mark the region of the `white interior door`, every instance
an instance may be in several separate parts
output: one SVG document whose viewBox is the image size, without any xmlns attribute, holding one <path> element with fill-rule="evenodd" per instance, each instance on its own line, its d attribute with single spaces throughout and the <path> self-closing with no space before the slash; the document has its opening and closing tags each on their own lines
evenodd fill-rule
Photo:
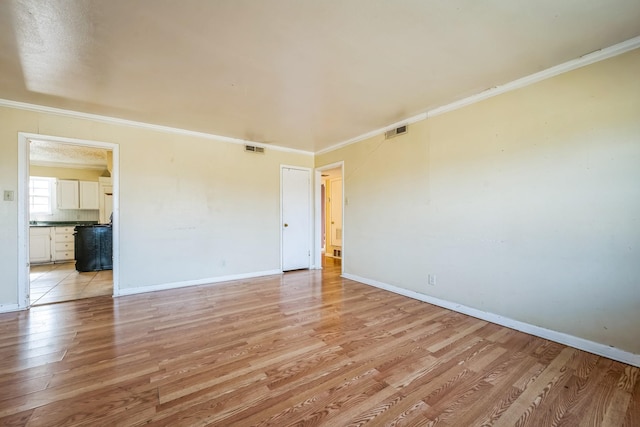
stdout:
<svg viewBox="0 0 640 427">
<path fill-rule="evenodd" d="M 310 171 L 306 170 L 283 167 L 281 179 L 282 187 L 282 267 L 283 271 L 310 268 L 310 254 L 311 246 L 310 242 L 311 228 L 310 216 L 311 208 Z"/>
<path fill-rule="evenodd" d="M 331 245 L 341 247 L 342 245 L 342 179 L 341 178 L 330 180 L 330 239 Z"/>
</svg>

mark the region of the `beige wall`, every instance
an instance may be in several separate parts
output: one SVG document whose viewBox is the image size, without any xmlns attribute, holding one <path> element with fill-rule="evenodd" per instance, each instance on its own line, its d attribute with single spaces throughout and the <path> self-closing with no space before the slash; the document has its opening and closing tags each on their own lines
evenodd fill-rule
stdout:
<svg viewBox="0 0 640 427">
<path fill-rule="evenodd" d="M 640 266 L 640 51 L 635 51 L 412 125 L 407 135 L 389 140 L 377 137 L 316 157 L 317 167 L 345 160 L 345 272 L 376 280 L 640 354 Z M 18 131 L 117 143 L 120 147 L 121 211 L 121 288 L 129 288 L 279 269 L 279 164 L 312 166 L 312 157 L 270 150 L 263 156 L 244 154 L 241 146 L 201 139 L 28 111 L 0 107 L 0 190 L 17 190 L 17 135 Z M 17 200 L 0 204 L 0 305 L 17 304 Z M 427 286 L 428 273 L 437 275 L 437 285 Z"/>
<path fill-rule="evenodd" d="M 18 190 L 18 132 L 109 142 L 119 144 L 120 154 L 120 288 L 126 289 L 280 269 L 279 217 L 280 164 L 313 167 L 313 156 L 267 149 L 264 155 L 247 154 L 240 145 L 61 116 L 0 107 L 0 190 Z M 18 207 L 17 201 L 0 203 L 0 305 L 17 304 L 17 265 Z"/>
<path fill-rule="evenodd" d="M 640 355 L 640 133 L 640 49 L 497 97 L 411 125 L 407 135 L 385 141 L 381 135 L 316 157 L 316 166 L 345 161 L 345 273 L 390 284 L 631 352 Z M 436 274 L 436 286 L 427 285 L 428 274 Z"/>
</svg>

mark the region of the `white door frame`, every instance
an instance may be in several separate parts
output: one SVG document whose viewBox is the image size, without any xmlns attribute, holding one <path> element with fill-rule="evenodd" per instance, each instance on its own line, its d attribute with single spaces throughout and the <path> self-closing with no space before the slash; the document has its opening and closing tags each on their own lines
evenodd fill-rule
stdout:
<svg viewBox="0 0 640 427">
<path fill-rule="evenodd" d="M 323 171 L 334 169 L 339 167 L 341 169 L 342 187 L 342 240 L 341 263 L 341 274 L 344 274 L 345 258 L 345 230 L 345 196 L 344 161 L 334 163 L 316 168 L 315 173 L 315 240 L 314 251 L 315 265 L 318 270 L 322 268 L 322 222 L 321 208 L 322 210 L 321 191 L 322 179 L 321 175 Z"/>
<path fill-rule="evenodd" d="M 312 169 L 305 167 L 287 165 L 281 164 L 280 167 L 280 215 L 278 227 L 279 227 L 280 245 L 280 272 L 284 271 L 284 256 L 283 233 L 284 231 L 283 226 L 284 222 L 283 213 L 283 169 L 294 169 L 306 171 L 309 173 L 309 194 L 310 198 L 309 203 L 309 224 L 311 225 L 309 231 L 309 241 L 310 245 L 309 250 L 311 252 L 314 245 L 313 236 L 313 201 L 312 173 Z M 315 257 L 310 256 L 309 263 L 309 269 L 315 269 L 314 262 Z"/>
<path fill-rule="evenodd" d="M 29 256 L 29 181 L 30 159 L 29 141 L 32 139 L 49 141 L 72 145 L 87 146 L 111 150 L 113 154 L 112 176 L 113 190 L 113 296 L 119 295 L 119 169 L 119 145 L 114 143 L 53 136 L 32 133 L 18 132 L 18 139 L 18 278 L 18 309 L 28 309 L 30 305 L 30 282 L 29 273 L 30 269 Z"/>
</svg>

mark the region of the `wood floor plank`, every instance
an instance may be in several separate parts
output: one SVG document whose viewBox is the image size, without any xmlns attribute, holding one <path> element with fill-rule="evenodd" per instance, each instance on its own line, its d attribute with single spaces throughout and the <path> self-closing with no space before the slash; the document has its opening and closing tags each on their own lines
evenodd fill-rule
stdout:
<svg viewBox="0 0 640 427">
<path fill-rule="evenodd" d="M 635 386 L 633 386 L 631 393 L 631 397 L 629 405 L 627 409 L 626 414 L 623 425 L 627 427 L 638 426 L 640 425 L 640 381 L 636 381 Z M 637 369 L 629 367 L 627 368 L 633 369 Z"/>
<path fill-rule="evenodd" d="M 132 422 L 135 418 L 134 414 L 141 412 L 145 414 L 142 418 L 146 419 L 150 414 L 155 413 L 155 408 L 158 403 L 157 394 L 154 390 L 149 390 L 143 393 L 134 394 L 126 389 L 126 383 L 121 387 L 94 391 L 40 406 L 34 410 L 29 421 L 29 426 L 74 425 L 107 425 L 109 419 L 116 420 L 126 417 Z"/>
<path fill-rule="evenodd" d="M 619 389 L 615 389 L 610 403 L 604 413 L 602 424 L 614 426 L 623 424 L 627 409 L 629 406 L 631 398 L 631 394 L 618 388 Z"/>
<path fill-rule="evenodd" d="M 358 364 L 350 360 L 338 366 L 327 375 L 301 384 L 296 384 L 294 388 L 286 390 L 277 390 L 275 394 L 271 393 L 253 408 L 246 408 L 230 417 L 223 417 L 219 420 L 222 424 L 255 425 L 279 425 L 283 419 L 299 417 L 317 409 L 324 402 L 328 402 L 336 393 L 370 377 L 375 377 L 377 371 L 369 365 Z"/>
<path fill-rule="evenodd" d="M 575 354 L 576 350 L 566 347 L 559 356 L 555 359 L 533 380 L 536 385 L 529 383 L 523 393 L 514 401 L 500 418 L 500 423 L 506 425 L 526 425 L 528 420 L 552 387 L 556 385 L 567 373 L 565 365 Z"/>
<path fill-rule="evenodd" d="M 328 261 L 323 271 L 298 271 L 279 275 L 116 298 L 100 297 L 36 307 L 27 312 L 0 314 L 0 425 L 15 426 L 184 426 L 315 425 L 462 426 L 562 425 L 591 426 L 640 426 L 640 369 L 339 277 L 341 267 Z"/>
<path fill-rule="evenodd" d="M 21 427 L 26 426 L 30 419 L 33 412 L 33 408 L 32 410 L 23 411 L 12 415 L 0 418 L 1 424 L 4 427 Z"/>
<path fill-rule="evenodd" d="M 604 423 L 604 416 L 607 409 L 611 403 L 617 383 L 621 375 L 622 365 L 606 359 L 602 358 L 600 360 L 602 368 L 595 372 L 591 381 L 584 387 L 588 390 L 597 388 L 598 393 L 589 393 L 589 399 L 583 399 L 583 405 L 577 407 L 578 411 L 576 414 L 580 420 L 581 425 L 592 426 L 600 425 Z"/>
<path fill-rule="evenodd" d="M 498 418 L 519 395 L 522 392 L 516 389 L 511 385 L 521 372 L 531 366 L 535 363 L 535 359 L 529 356 L 519 355 L 515 357 L 506 359 L 502 362 L 491 369 L 478 381 L 492 385 L 491 389 L 485 388 L 485 392 L 481 396 L 477 396 L 473 404 L 466 403 L 457 413 L 449 417 L 450 420 L 455 420 L 456 424 L 468 426 L 474 425 L 489 425 Z"/>
<path fill-rule="evenodd" d="M 23 396 L 34 392 L 44 390 L 50 382 L 51 375 L 41 376 L 33 378 L 27 378 L 23 380 L 11 381 L 5 381 L 0 384 L 0 401 L 19 396 Z"/>
</svg>

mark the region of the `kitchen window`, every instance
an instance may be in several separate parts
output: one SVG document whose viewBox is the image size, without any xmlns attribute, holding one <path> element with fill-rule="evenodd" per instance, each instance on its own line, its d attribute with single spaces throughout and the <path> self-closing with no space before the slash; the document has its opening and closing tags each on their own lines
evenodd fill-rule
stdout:
<svg viewBox="0 0 640 427">
<path fill-rule="evenodd" d="M 35 177 L 31 176 L 29 182 L 29 207 L 31 215 L 38 214 L 51 215 L 53 212 L 53 199 L 55 178 L 43 177 Z"/>
</svg>

